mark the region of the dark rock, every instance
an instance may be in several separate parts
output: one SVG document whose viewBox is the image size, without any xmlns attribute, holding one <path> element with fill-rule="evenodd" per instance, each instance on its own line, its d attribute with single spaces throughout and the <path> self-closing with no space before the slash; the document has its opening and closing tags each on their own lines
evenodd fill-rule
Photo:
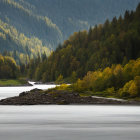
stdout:
<svg viewBox="0 0 140 140">
<path fill-rule="evenodd" d="M 34 89 L 34 90 L 28 92 L 24 92 L 19 95 L 20 96 L 4 99 L 0 101 L 0 105 L 39 105 L 43 104 L 41 105 L 47 104 L 45 105 L 52 104 L 64 105 L 73 104 L 138 104 L 136 105 L 140 104 L 139 102 L 132 101 L 134 102 L 127 101 L 123 102 L 125 101 L 110 100 L 112 99 L 103 98 L 85 97 L 81 97 L 78 93 L 74 92 L 66 91 L 54 90 L 49 93 L 49 91 L 45 92 L 45 93 L 38 89 Z"/>
<path fill-rule="evenodd" d="M 43 91 L 43 90 L 35 88 L 36 89 L 31 90 L 31 92 L 38 92 Z"/>
<path fill-rule="evenodd" d="M 19 94 L 19 97 L 24 96 L 28 94 L 27 92 L 23 92 Z"/>
<path fill-rule="evenodd" d="M 60 105 L 68 105 L 69 103 L 64 99 L 65 100 L 62 100 L 56 104 Z"/>
</svg>

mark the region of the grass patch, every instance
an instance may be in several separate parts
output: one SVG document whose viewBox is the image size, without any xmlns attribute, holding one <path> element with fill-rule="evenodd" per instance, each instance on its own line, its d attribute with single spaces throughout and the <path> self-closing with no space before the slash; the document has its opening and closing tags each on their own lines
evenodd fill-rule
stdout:
<svg viewBox="0 0 140 140">
<path fill-rule="evenodd" d="M 27 81 L 26 80 L 21 78 L 22 79 L 0 79 L 0 86 L 21 86 L 27 84 Z"/>
<path fill-rule="evenodd" d="M 65 84 L 61 84 L 61 85 L 56 87 L 56 90 L 67 90 L 69 86 L 70 85 Z"/>
</svg>

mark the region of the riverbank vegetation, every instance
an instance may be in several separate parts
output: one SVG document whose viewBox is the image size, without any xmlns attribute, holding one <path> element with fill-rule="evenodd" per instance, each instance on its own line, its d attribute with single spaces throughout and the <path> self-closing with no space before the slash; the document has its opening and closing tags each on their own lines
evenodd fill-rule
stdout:
<svg viewBox="0 0 140 140">
<path fill-rule="evenodd" d="M 140 97 L 140 59 L 136 59 L 138 60 L 130 60 L 129 63 L 124 66 L 120 65 L 121 64 L 116 65 L 112 65 L 112 67 L 107 67 L 103 70 L 100 70 L 92 72 L 88 72 L 87 74 L 82 80 L 78 79 L 78 81 L 73 85 L 73 89 L 76 91 L 81 92 L 85 92 L 90 93 L 96 95 L 108 96 L 112 96 L 124 98 L 129 98 Z"/>
<path fill-rule="evenodd" d="M 70 85 L 64 84 L 55 88 L 55 90 L 61 91 L 60 92 L 68 90 L 67 91 L 77 92 L 82 96 L 95 96 L 112 97 L 116 98 L 133 99 L 131 98 L 136 99 L 134 98 L 140 99 L 140 58 L 136 60 L 130 60 L 127 64 L 123 66 L 119 64 L 115 65 L 113 65 L 110 67 L 106 67 L 105 69 L 101 70 L 93 71 L 89 71 L 86 76 L 85 75 L 82 79 L 78 79 L 77 82 L 74 83 Z"/>
<path fill-rule="evenodd" d="M 19 77 L 23 76 L 22 70 L 24 69 L 15 63 L 17 62 L 14 60 L 15 59 L 9 56 L 2 56 L 0 53 L 0 86 L 16 86 L 23 85 L 27 84 L 27 82 L 26 78 L 21 78 Z"/>
</svg>

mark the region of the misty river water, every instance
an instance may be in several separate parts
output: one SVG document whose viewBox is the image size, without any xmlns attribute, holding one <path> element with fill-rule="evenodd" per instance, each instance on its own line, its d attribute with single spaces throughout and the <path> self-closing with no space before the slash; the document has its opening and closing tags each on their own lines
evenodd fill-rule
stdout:
<svg viewBox="0 0 140 140">
<path fill-rule="evenodd" d="M 101 105 L 103 106 L 95 105 L 66 105 L 62 106 L 54 105 L 39 105 L 35 106 L 0 106 L 0 140 L 140 140 L 140 106 L 107 106 Z M 34 88 L 46 89 L 56 86 L 54 85 L 35 85 L 32 87 L 0 87 L 0 97 L 2 98 L 14 96 L 18 95 L 21 92 L 30 90 Z"/>
</svg>

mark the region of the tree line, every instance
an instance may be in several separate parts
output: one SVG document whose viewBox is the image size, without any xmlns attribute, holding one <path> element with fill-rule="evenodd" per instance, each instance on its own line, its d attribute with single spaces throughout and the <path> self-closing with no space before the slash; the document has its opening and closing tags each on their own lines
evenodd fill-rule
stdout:
<svg viewBox="0 0 140 140">
<path fill-rule="evenodd" d="M 68 40 L 65 40 L 63 44 L 58 46 L 58 47 L 48 58 L 41 60 L 35 61 L 31 61 L 27 70 L 29 78 L 35 79 L 36 80 L 40 80 L 45 82 L 58 80 L 63 78 L 67 81 L 75 81 L 72 79 L 76 79 L 84 77 L 88 71 L 102 70 L 107 67 L 111 67 L 114 64 L 120 64 L 123 66 L 129 62 L 129 60 L 140 58 L 140 3 L 135 11 L 126 11 L 123 18 L 121 15 L 118 19 L 115 17 L 110 21 L 107 19 L 104 24 L 96 25 L 90 28 L 88 32 L 84 31 L 77 32 L 70 36 Z"/>
<path fill-rule="evenodd" d="M 20 72 L 20 67 L 18 66 L 13 58 L 8 56 L 2 56 L 0 53 L 0 79 L 15 79 L 19 76 Z"/>
</svg>

